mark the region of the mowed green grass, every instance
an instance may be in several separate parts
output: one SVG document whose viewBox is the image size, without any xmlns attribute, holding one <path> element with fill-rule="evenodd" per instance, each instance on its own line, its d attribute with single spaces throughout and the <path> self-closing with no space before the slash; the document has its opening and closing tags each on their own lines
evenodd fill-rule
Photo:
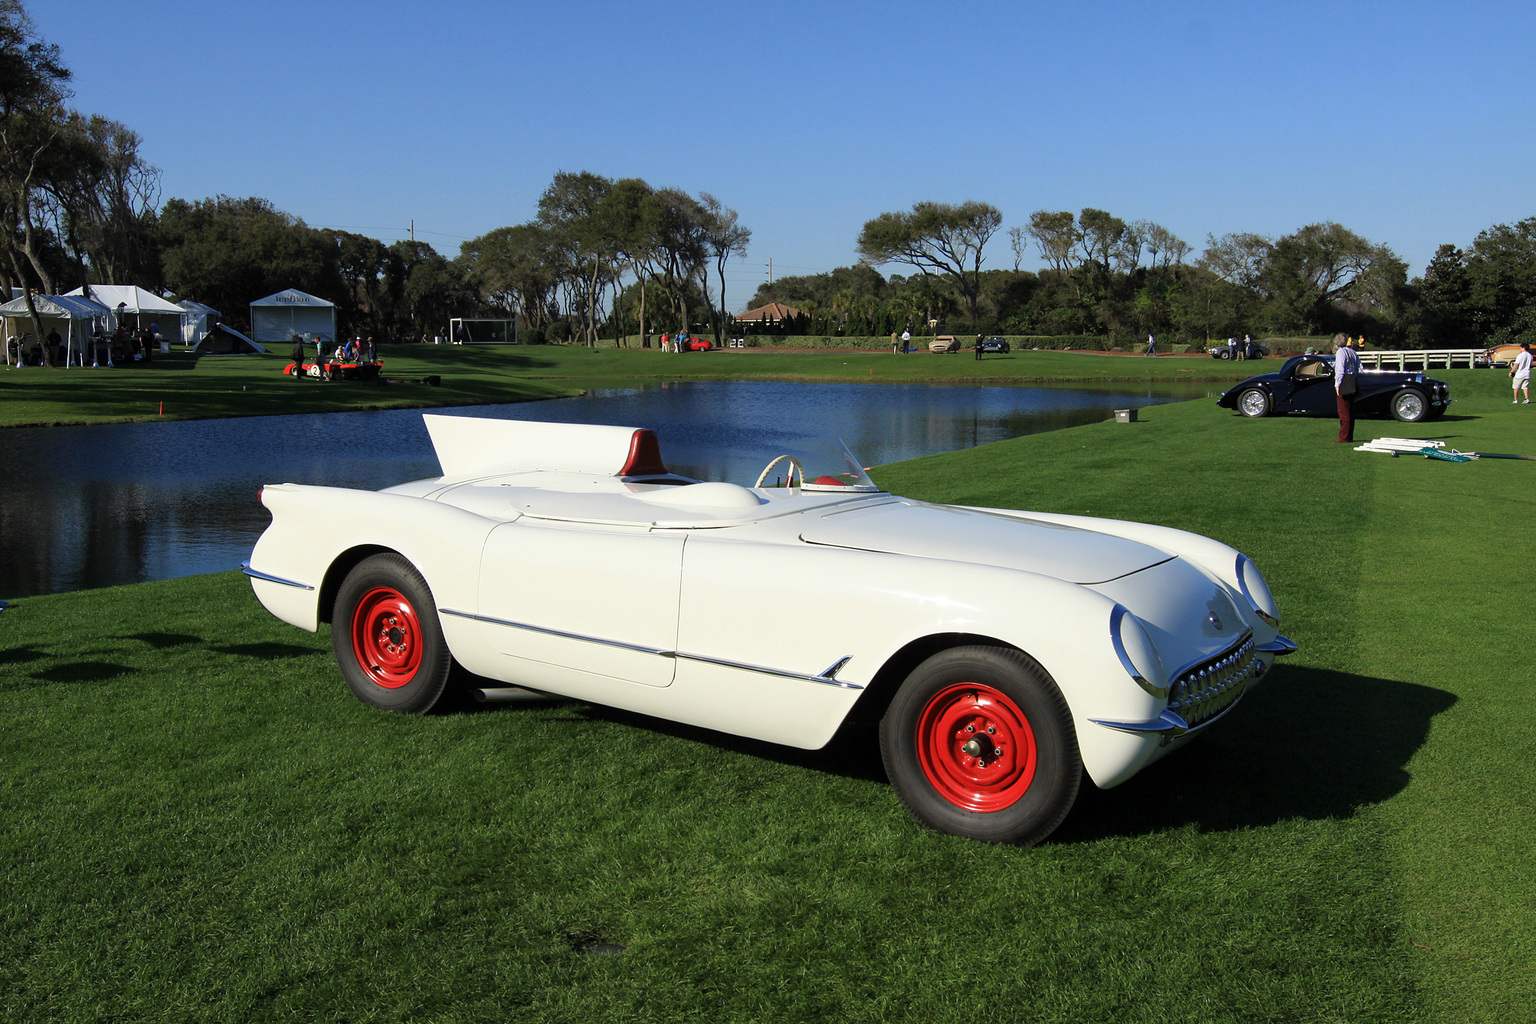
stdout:
<svg viewBox="0 0 1536 1024">
<path fill-rule="evenodd" d="M 1054 838 L 1031 851 L 984 845 L 923 831 L 903 813 L 864 741 L 806 754 L 577 704 L 513 706 L 431 718 L 396 717 L 355 703 L 336 674 L 327 636 L 300 633 L 265 614 L 238 573 L 23 600 L 0 621 L 0 1020 L 671 1021 L 1523 1021 L 1536 998 L 1533 760 L 1536 738 L 1525 614 L 1536 462 L 1492 460 L 1463 464 L 1366 454 L 1329 443 L 1337 426 L 1320 419 L 1244 420 L 1205 401 L 1142 410 L 1141 422 L 1077 428 L 877 469 L 876 480 L 912 497 L 1147 520 L 1209 533 L 1248 552 L 1267 573 L 1299 651 L 1213 731 L 1112 792 L 1087 792 Z M 1363 421 L 1356 435 L 1438 437 L 1461 449 L 1536 454 L 1536 410 L 1509 406 L 1503 375 L 1465 371 L 1451 416 L 1430 424 Z"/>
<path fill-rule="evenodd" d="M 974 360 L 969 352 L 949 355 L 752 349 L 674 355 L 654 349 L 585 348 L 578 346 L 454 346 L 398 345 L 382 347 L 383 377 L 394 383 L 298 381 L 281 373 L 290 360 L 277 351 L 264 356 L 195 357 L 182 351 L 155 357 L 151 364 L 114 369 L 25 367 L 0 370 L 0 427 L 135 421 L 501 403 L 573 395 L 590 388 L 624 386 L 671 380 L 795 380 L 972 383 L 1196 381 L 1231 382 L 1279 367 L 1281 359 L 1237 364 L 1205 358 L 1131 358 L 1079 352 L 1017 352 Z M 428 376 L 440 377 L 440 387 L 421 382 Z"/>
</svg>

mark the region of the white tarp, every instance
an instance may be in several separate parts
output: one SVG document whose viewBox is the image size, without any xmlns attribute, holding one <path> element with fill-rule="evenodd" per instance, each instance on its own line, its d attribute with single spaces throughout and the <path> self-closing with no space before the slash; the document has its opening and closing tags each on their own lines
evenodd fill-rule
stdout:
<svg viewBox="0 0 1536 1024">
<path fill-rule="evenodd" d="M 267 350 L 262 346 L 236 329 L 221 322 L 216 322 L 206 335 L 200 340 L 193 351 L 195 355 L 228 355 L 265 354 Z"/>
<path fill-rule="evenodd" d="M 290 342 L 295 333 L 311 341 L 318 339 L 325 342 L 335 341 L 335 307 L 333 303 L 295 289 L 288 289 L 250 303 L 252 336 L 258 342 L 278 344 Z"/>
<path fill-rule="evenodd" d="M 182 327 L 182 340 L 189 348 L 196 345 L 212 330 L 212 325 L 218 322 L 221 316 L 220 311 L 204 304 L 189 300 L 177 303 L 184 312 Z"/>
</svg>

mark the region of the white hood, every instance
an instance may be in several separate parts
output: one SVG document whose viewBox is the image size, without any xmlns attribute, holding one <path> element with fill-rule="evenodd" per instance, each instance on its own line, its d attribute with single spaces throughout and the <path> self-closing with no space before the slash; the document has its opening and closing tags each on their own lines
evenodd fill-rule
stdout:
<svg viewBox="0 0 1536 1024">
<path fill-rule="evenodd" d="M 996 566 L 1026 571 L 1084 585 L 1103 583 L 1172 559 L 1174 555 L 1149 545 L 1108 534 L 1035 520 L 933 505 L 895 503 L 829 514 L 806 527 L 799 536 L 807 543 Z"/>
</svg>

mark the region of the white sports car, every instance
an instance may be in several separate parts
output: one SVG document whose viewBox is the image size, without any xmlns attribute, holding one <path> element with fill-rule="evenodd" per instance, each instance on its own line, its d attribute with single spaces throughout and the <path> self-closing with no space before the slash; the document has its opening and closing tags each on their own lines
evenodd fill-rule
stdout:
<svg viewBox="0 0 1536 1024">
<path fill-rule="evenodd" d="M 260 498 L 273 517 L 244 568 L 262 605 L 281 619 L 312 632 L 327 621 L 342 674 L 357 698 L 382 708 L 422 713 L 474 685 L 484 700 L 534 690 L 803 748 L 824 747 L 850 718 L 878 719 L 884 766 L 901 800 L 916 818 L 934 829 L 983 840 L 1033 844 L 1048 835 L 1070 811 L 1084 774 L 1100 787 L 1115 786 L 1219 718 L 1295 644 L 1279 634 L 1277 606 L 1260 572 L 1243 554 L 1212 539 L 1168 528 L 1104 519 L 928 504 L 884 493 L 848 455 L 832 474 L 810 478 L 795 457 L 775 458 L 754 486 L 690 480 L 668 472 L 649 430 L 427 415 L 425 420 L 444 475 L 375 492 L 291 484 L 267 485 Z"/>
</svg>

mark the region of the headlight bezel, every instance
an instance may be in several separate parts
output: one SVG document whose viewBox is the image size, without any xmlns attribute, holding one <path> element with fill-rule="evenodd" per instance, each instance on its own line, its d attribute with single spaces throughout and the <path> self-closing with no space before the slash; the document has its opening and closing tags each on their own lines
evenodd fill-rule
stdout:
<svg viewBox="0 0 1536 1024">
<path fill-rule="evenodd" d="M 1124 670 L 1141 689 L 1158 700 L 1167 700 L 1170 692 L 1166 670 L 1158 653 L 1141 621 L 1124 606 L 1116 603 L 1111 613 L 1109 630 L 1113 648 Z"/>
<path fill-rule="evenodd" d="M 1253 562 L 1240 552 L 1236 558 L 1235 574 L 1241 593 L 1258 616 L 1269 626 L 1279 628 L 1280 616 L 1278 606 L 1264 576 Z"/>
</svg>

